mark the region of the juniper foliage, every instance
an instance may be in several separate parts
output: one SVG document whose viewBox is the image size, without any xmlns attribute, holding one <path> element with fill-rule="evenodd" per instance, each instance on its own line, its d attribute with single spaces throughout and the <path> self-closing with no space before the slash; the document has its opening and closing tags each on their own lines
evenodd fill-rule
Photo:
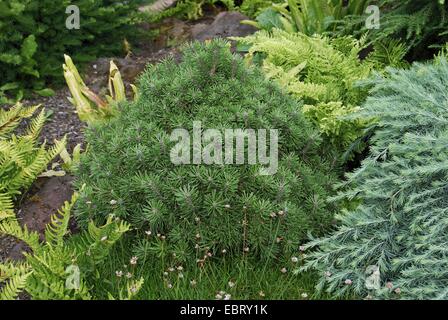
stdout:
<svg viewBox="0 0 448 320">
<path fill-rule="evenodd" d="M 320 234 L 327 229 L 332 220 L 334 208 L 325 202 L 334 181 L 327 162 L 317 154 L 321 141 L 319 135 L 303 117 L 300 105 L 281 91 L 276 84 L 269 82 L 258 69 L 246 66 L 241 57 L 231 54 L 227 44 L 220 39 L 207 44 L 195 43 L 184 49 L 183 61 L 178 65 L 170 58 L 155 66 L 149 66 L 139 81 L 139 98 L 135 103 L 121 103 L 122 113 L 105 125 L 88 128 L 86 135 L 90 148 L 80 164 L 76 184 L 87 184 L 79 204 L 77 218 L 82 226 L 90 219 L 103 220 L 105 212 L 110 212 L 128 221 L 148 239 L 142 231 L 151 231 L 153 236 L 149 241 L 143 240 L 142 245 L 164 254 L 175 253 L 178 260 L 207 252 L 219 255 L 224 251 L 228 255 L 248 254 L 258 257 L 275 257 L 285 253 L 296 252 L 309 230 Z M 279 129 L 279 171 L 273 176 L 259 176 L 260 165 L 174 165 L 170 160 L 170 150 L 174 143 L 170 141 L 170 133 L 177 128 L 191 129 L 194 120 L 202 121 L 203 129 L 216 128 L 221 132 L 225 129 Z"/>
<path fill-rule="evenodd" d="M 448 62 L 442 57 L 432 64 L 416 64 L 409 70 L 390 69 L 387 77 L 378 77 L 372 81 L 375 86 L 363 109 L 355 117 L 374 117 L 378 119 L 378 128 L 372 139 L 371 153 L 358 170 L 347 175 L 346 188 L 335 199 L 357 199 L 360 204 L 356 209 L 342 213 L 337 217 L 341 225 L 329 236 L 312 240 L 306 247 L 316 249 L 310 253 L 305 269 L 317 269 L 322 276 L 317 288 L 339 296 L 351 292 L 361 297 L 370 296 L 382 298 L 447 299 L 447 224 L 448 204 L 447 200 L 448 162 L 448 119 L 447 115 L 448 99 Z M 370 271 L 379 268 L 380 284 L 377 288 L 365 286 L 371 279 Z"/>
</svg>

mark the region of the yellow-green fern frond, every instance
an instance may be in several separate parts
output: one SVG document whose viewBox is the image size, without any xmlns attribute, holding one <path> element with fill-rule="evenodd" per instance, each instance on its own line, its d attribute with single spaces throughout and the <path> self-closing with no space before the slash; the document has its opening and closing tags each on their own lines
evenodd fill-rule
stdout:
<svg viewBox="0 0 448 320">
<path fill-rule="evenodd" d="M 45 108 L 43 108 L 39 114 L 33 119 L 27 129 L 26 134 L 26 135 L 30 136 L 33 140 L 37 139 L 45 122 L 46 118 L 45 113 Z"/>
<path fill-rule="evenodd" d="M 45 143 L 39 147 L 37 143 L 39 134 L 42 128 L 46 118 L 44 109 L 31 121 L 24 135 L 17 135 L 13 133 L 14 129 L 19 125 L 21 120 L 32 116 L 39 106 L 35 106 L 27 108 L 19 104 L 8 110 L 0 109 L 0 193 L 5 195 L 0 197 L 0 217 L 11 216 L 11 203 L 17 195 L 30 186 L 42 171 L 44 171 L 52 159 L 63 150 L 66 142 L 66 138 L 55 142 L 54 146 L 47 150 Z"/>
<path fill-rule="evenodd" d="M 0 222 L 0 235 L 8 235 L 16 238 L 23 241 L 33 250 L 39 250 L 39 234 L 33 231 L 29 231 L 27 226 L 21 227 L 19 223 L 16 219 L 6 219 Z"/>
<path fill-rule="evenodd" d="M 63 151 L 66 145 L 67 139 L 65 135 L 62 140 L 56 140 L 54 141 L 54 145 L 48 150 L 47 155 L 47 160 L 50 161 Z"/>
<path fill-rule="evenodd" d="M 0 264 L 0 282 L 2 282 L 18 274 L 22 275 L 30 272 L 30 267 L 27 263 L 7 261 L 7 262 Z"/>
<path fill-rule="evenodd" d="M 18 274 L 10 278 L 8 282 L 5 285 L 0 292 L 0 300 L 16 300 L 19 293 L 25 288 L 27 280 L 31 273 L 28 273 L 24 274 Z"/>
<path fill-rule="evenodd" d="M 47 244 L 52 245 L 59 246 L 63 245 L 64 236 L 67 232 L 70 218 L 70 212 L 78 198 L 78 194 L 74 193 L 72 197 L 70 202 L 65 201 L 63 208 L 59 209 L 57 214 L 53 215 L 51 218 L 51 222 L 47 225 L 45 233 L 45 237 Z"/>
<path fill-rule="evenodd" d="M 24 107 L 19 103 L 12 107 L 8 110 L 0 109 L 0 139 L 6 138 L 9 134 L 15 130 L 20 123 L 22 119 L 31 117 L 35 111 L 40 107 L 38 106 L 28 107 Z"/>
<path fill-rule="evenodd" d="M 4 193 L 0 193 L 0 221 L 2 221 L 4 219 L 9 218 L 14 216 L 12 199 L 6 194 Z"/>
</svg>

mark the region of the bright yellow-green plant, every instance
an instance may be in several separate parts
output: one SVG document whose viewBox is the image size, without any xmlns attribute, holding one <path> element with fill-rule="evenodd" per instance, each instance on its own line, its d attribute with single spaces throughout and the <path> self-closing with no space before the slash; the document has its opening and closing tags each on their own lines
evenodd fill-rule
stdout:
<svg viewBox="0 0 448 320">
<path fill-rule="evenodd" d="M 116 104 L 127 100 L 126 95 L 125 86 L 118 68 L 113 61 L 110 61 L 110 70 L 108 86 L 109 94 L 103 99 L 89 89 L 87 85 L 85 84 L 71 58 L 67 55 L 65 55 L 65 64 L 63 64 L 64 76 L 72 96 L 68 98 L 69 100 L 76 108 L 79 118 L 89 124 L 106 121 L 116 115 L 118 111 L 116 107 Z M 132 85 L 131 86 L 134 92 L 134 96 L 137 96 L 136 87 Z"/>
<path fill-rule="evenodd" d="M 360 54 L 364 47 L 363 39 L 359 40 L 349 37 L 330 38 L 320 35 L 311 36 L 301 33 L 291 33 L 278 29 L 274 29 L 270 32 L 262 30 L 251 36 L 235 39 L 249 48 L 246 57 L 247 62 L 260 63 L 266 75 L 280 84 L 292 95 L 304 103 L 302 110 L 307 118 L 312 121 L 329 141 L 332 149 L 343 153 L 355 145 L 351 143 L 364 136 L 364 130 L 369 123 L 369 119 L 346 119 L 347 116 L 357 111 L 367 95 L 367 89 L 358 87 L 358 82 L 367 79 L 375 68 L 383 68 L 388 65 L 398 65 L 405 53 L 405 48 L 397 44 L 393 44 L 393 49 L 387 45 L 378 48 L 364 60 L 359 59 Z M 360 151 L 362 144 L 357 144 L 353 151 Z"/>
<path fill-rule="evenodd" d="M 31 118 L 39 106 L 25 107 L 20 104 L 17 104 L 8 110 L 0 109 L 0 219 L 13 216 L 13 201 L 17 196 L 21 194 L 22 190 L 30 186 L 40 173 L 45 170 L 50 161 L 56 157 L 61 152 L 65 145 L 66 141 L 65 137 L 60 141 L 55 141 L 54 145 L 47 150 L 46 144 L 38 145 L 38 137 L 46 119 L 45 112 L 43 108 L 40 113 L 31 120 L 28 126 L 21 135 L 16 136 L 15 131 L 23 119 Z"/>
<path fill-rule="evenodd" d="M 32 251 L 25 254 L 25 260 L 18 262 L 7 262 L 0 265 L 0 283 L 5 284 L 0 292 L 0 300 L 9 300 L 16 299 L 18 294 L 23 291 L 30 295 L 32 299 L 43 300 L 69 300 L 76 299 L 89 300 L 94 298 L 90 292 L 91 288 L 90 281 L 98 281 L 95 271 L 97 266 L 107 258 L 111 248 L 129 228 L 128 224 L 110 216 L 102 227 L 97 227 L 92 221 L 84 233 L 66 239 L 69 229 L 70 211 L 79 196 L 75 192 L 70 203 L 66 202 L 61 210 L 51 217 L 51 222 L 47 225 L 45 233 L 45 242 L 40 243 L 38 233 L 28 230 L 26 226 L 22 227 L 16 219 L 11 218 L 0 221 L 0 234 L 12 236 L 25 242 Z M 142 285 L 142 279 L 135 281 L 127 281 L 125 292 L 120 292 L 119 299 L 130 299 L 137 293 Z M 113 298 L 113 294 L 109 294 L 109 298 Z"/>
</svg>

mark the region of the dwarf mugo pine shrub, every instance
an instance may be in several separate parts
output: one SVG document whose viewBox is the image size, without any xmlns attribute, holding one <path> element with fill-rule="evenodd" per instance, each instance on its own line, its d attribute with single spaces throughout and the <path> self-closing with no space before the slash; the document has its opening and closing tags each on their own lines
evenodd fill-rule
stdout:
<svg viewBox="0 0 448 320">
<path fill-rule="evenodd" d="M 139 85 L 139 98 L 135 102 L 121 104 L 122 114 L 102 126 L 93 126 L 86 132 L 90 150 L 79 167 L 77 184 L 87 184 L 78 208 L 78 221 L 85 226 L 90 218 L 104 221 L 104 213 L 110 212 L 129 221 L 146 239 L 151 230 L 153 242 L 159 243 L 161 238 L 165 244 L 164 252 L 176 253 L 177 258 L 192 256 L 196 251 L 206 250 L 214 254 L 245 254 L 268 257 L 296 250 L 308 231 L 320 233 L 327 228 L 332 218 L 333 207 L 325 202 L 333 181 L 332 174 L 327 172 L 329 166 L 316 153 L 320 142 L 319 135 L 303 117 L 299 105 L 280 90 L 277 85 L 267 81 L 258 69 L 246 67 L 241 58 L 231 54 L 226 43 L 222 41 L 214 41 L 206 45 L 195 43 L 184 49 L 182 62 L 177 65 L 171 58 L 155 66 L 150 66 L 142 76 Z M 170 160 L 170 151 L 175 143 L 170 141 L 170 133 L 177 128 L 191 129 L 194 121 L 201 121 L 203 129 L 214 128 L 221 131 L 225 129 L 279 129 L 279 163 L 276 175 L 259 175 L 260 165 L 208 165 L 204 164 L 174 165 Z"/>
<path fill-rule="evenodd" d="M 310 254 L 307 268 L 317 269 L 322 275 L 318 287 L 339 296 L 349 292 L 363 297 L 367 295 L 384 298 L 447 299 L 448 276 L 447 269 L 447 226 L 448 202 L 447 198 L 448 178 L 448 119 L 447 115 L 448 99 L 448 63 L 443 57 L 432 64 L 416 64 L 409 70 L 391 70 L 387 77 L 373 80 L 374 88 L 363 109 L 357 116 L 362 117 L 373 117 L 379 119 L 378 128 L 372 140 L 371 154 L 357 171 L 348 175 L 347 189 L 339 195 L 340 198 L 357 199 L 361 204 L 354 210 L 343 213 L 338 217 L 342 225 L 330 236 L 314 240 L 307 246 L 319 248 Z M 376 279 L 372 279 L 372 272 L 376 270 Z"/>
</svg>

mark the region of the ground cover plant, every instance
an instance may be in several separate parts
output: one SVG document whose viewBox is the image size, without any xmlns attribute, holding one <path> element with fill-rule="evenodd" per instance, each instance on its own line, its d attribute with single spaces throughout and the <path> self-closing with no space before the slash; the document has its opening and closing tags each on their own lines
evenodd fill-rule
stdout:
<svg viewBox="0 0 448 320">
<path fill-rule="evenodd" d="M 239 259 L 213 256 L 208 258 L 202 266 L 194 261 L 180 261 L 168 259 L 162 255 L 140 250 L 129 251 L 129 248 L 135 247 L 135 238 L 128 235 L 121 239 L 112 249 L 108 259 L 104 261 L 98 269 L 100 276 L 96 282 L 92 294 L 101 299 L 107 299 L 107 292 L 117 292 L 126 280 L 129 272 L 133 278 L 145 280 L 135 299 L 150 300 L 190 299 L 197 300 L 236 300 L 251 299 L 264 300 L 287 299 L 301 300 L 316 299 L 333 299 L 329 294 L 316 294 L 314 287 L 318 278 L 314 271 L 298 275 L 291 272 L 303 264 L 303 252 L 290 259 L 275 263 L 268 261 L 259 262 L 259 260 L 241 256 Z"/>
<path fill-rule="evenodd" d="M 305 269 L 312 268 L 317 269 L 321 277 L 317 288 L 336 296 L 351 292 L 361 297 L 404 299 L 446 299 L 445 248 L 443 244 L 446 240 L 446 203 L 447 157 L 446 149 L 447 129 L 446 108 L 447 104 L 448 64 L 444 57 L 434 63 L 416 64 L 409 70 L 389 70 L 389 75 L 372 80 L 375 86 L 370 97 L 356 117 L 370 116 L 378 119 L 378 128 L 372 139 L 371 153 L 359 169 L 347 175 L 348 180 L 338 198 L 358 199 L 360 203 L 357 208 L 337 215 L 341 226 L 328 236 L 314 240 L 305 246 L 316 249 L 311 252 Z M 367 281 L 373 282 L 367 286 Z"/>
</svg>

